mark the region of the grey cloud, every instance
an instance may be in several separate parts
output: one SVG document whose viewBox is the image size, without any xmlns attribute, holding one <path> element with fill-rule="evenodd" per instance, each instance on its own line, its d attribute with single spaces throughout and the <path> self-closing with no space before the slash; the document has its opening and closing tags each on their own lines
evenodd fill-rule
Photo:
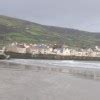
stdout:
<svg viewBox="0 0 100 100">
<path fill-rule="evenodd" d="M 34 22 L 34 21 L 42 24 L 53 25 L 68 27 L 79 29 L 90 31 L 100 31 L 100 27 L 99 29 L 100 23 L 100 0 L 0 0 L 0 14 L 6 15 L 14 17 L 16 17 L 32 21 Z"/>
</svg>

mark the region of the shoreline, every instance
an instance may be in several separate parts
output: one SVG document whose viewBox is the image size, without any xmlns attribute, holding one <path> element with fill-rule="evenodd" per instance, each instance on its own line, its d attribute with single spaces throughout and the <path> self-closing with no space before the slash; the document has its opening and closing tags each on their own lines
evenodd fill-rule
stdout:
<svg viewBox="0 0 100 100">
<path fill-rule="evenodd" d="M 63 67 L 49 66 L 49 67 L 46 65 L 33 65 L 23 64 L 11 62 L 8 62 L 4 60 L 0 61 L 0 66 L 1 64 L 0 69 L 5 69 L 20 70 L 27 70 L 42 71 L 50 72 L 59 73 L 63 73 L 77 77 L 83 78 L 87 79 L 98 80 L 100 81 L 100 69 L 93 68 L 89 68 L 77 67 L 78 66 L 72 67 L 70 67 L 66 66 L 68 67 L 61 66 Z"/>
<path fill-rule="evenodd" d="M 1 69 L 0 67 L 0 94 L 1 92 L 0 99 L 3 100 L 98 100 L 99 97 L 100 99 L 100 81 L 99 81 L 88 79 L 77 77 L 72 76 L 65 73 L 58 73 L 54 71 L 50 72 L 51 71 L 44 71 L 25 69 L 18 69 L 18 66 L 16 65 L 17 66 L 16 69 L 11 69 L 15 66 L 13 64 L 10 69 L 4 69 L 6 68 Z M 1 64 L 0 66 L 1 68 Z"/>
<path fill-rule="evenodd" d="M 41 65 L 43 64 L 35 65 L 31 66 L 27 64 L 17 64 L 13 62 L 8 62 L 8 60 L 0 60 L 0 94 L 1 92 L 0 98 L 3 100 L 49 100 L 72 100 L 98 100 L 98 98 L 100 98 L 99 92 L 100 94 L 100 77 L 94 77 L 93 74 L 94 76 L 93 72 L 98 74 L 98 72 L 100 76 L 100 72 L 100 70 L 92 69 L 87 69 L 79 68 L 75 67 L 74 69 L 69 67 L 66 70 L 65 67 L 60 68 L 51 66 L 52 67 Z"/>
</svg>

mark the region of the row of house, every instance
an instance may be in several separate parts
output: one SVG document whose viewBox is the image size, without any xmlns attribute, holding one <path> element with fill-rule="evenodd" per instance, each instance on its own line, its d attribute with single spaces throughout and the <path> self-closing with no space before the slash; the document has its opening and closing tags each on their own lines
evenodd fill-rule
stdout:
<svg viewBox="0 0 100 100">
<path fill-rule="evenodd" d="M 11 44 L 10 43 L 7 47 L 6 45 L 5 51 L 8 52 L 22 53 L 26 53 L 37 54 L 48 54 L 52 53 L 53 48 L 50 47 L 50 46 L 43 44 L 28 44 L 24 43 L 20 44 L 16 42 Z"/>
<path fill-rule="evenodd" d="M 59 48 L 54 48 L 50 45 L 42 44 L 30 44 L 22 43 L 22 44 L 15 42 L 16 43 L 9 44 L 5 49 L 5 51 L 9 52 L 22 53 L 29 53 L 33 55 L 38 54 L 53 54 L 67 56 L 87 56 L 96 57 L 100 57 L 100 49 L 97 45 L 94 49 L 89 48 L 87 49 L 76 48 L 72 48 L 67 46 L 63 46 Z"/>
</svg>

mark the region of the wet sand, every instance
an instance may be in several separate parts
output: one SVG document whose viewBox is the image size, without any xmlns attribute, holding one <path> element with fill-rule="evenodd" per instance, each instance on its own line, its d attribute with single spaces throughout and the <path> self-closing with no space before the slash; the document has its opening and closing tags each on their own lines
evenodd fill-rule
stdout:
<svg viewBox="0 0 100 100">
<path fill-rule="evenodd" d="M 70 75 L 66 73 L 62 73 L 54 71 L 38 70 L 33 70 L 27 69 L 25 66 L 24 69 L 22 65 L 21 64 L 21 69 L 17 68 L 19 67 L 19 65 L 13 65 L 12 63 L 12 66 L 7 68 L 9 65 L 0 63 L 0 100 L 100 100 L 100 81 L 99 81 L 88 79 L 77 77 L 72 76 L 74 75 Z M 16 66 L 16 68 L 12 68 L 15 67 Z"/>
</svg>

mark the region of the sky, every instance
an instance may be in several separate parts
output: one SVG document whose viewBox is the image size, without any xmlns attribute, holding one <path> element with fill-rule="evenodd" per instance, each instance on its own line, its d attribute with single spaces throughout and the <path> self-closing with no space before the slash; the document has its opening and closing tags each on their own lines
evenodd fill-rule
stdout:
<svg viewBox="0 0 100 100">
<path fill-rule="evenodd" d="M 34 22 L 36 22 L 42 24 L 55 26 L 59 26 L 68 28 L 72 28 L 82 30 L 96 32 L 100 32 L 100 0 L 0 0 L 0 15 L 4 15 L 18 18 L 28 20 Z"/>
</svg>

